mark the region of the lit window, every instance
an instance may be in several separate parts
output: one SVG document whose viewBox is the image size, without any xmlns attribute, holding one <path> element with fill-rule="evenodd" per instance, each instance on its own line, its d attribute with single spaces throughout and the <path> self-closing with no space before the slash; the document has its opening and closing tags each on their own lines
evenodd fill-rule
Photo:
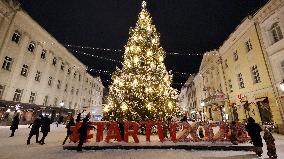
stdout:
<svg viewBox="0 0 284 159">
<path fill-rule="evenodd" d="M 29 66 L 25 64 L 24 64 L 22 68 L 21 73 L 22 76 L 27 77 L 28 73 Z"/>
<path fill-rule="evenodd" d="M 252 50 L 253 49 L 252 46 L 250 39 L 249 40 L 245 42 L 246 50 L 248 52 Z"/>
<path fill-rule="evenodd" d="M 16 89 L 13 100 L 15 102 L 20 102 L 21 100 L 23 90 L 17 89 Z"/>
<path fill-rule="evenodd" d="M 238 54 L 236 50 L 233 54 L 234 61 L 237 61 L 238 59 Z"/>
<path fill-rule="evenodd" d="M 245 87 L 242 75 L 240 72 L 238 75 L 239 87 L 241 88 L 245 88 Z"/>
<path fill-rule="evenodd" d="M 16 43 L 19 43 L 21 36 L 21 34 L 17 31 L 15 31 L 12 37 L 12 41 Z"/>
<path fill-rule="evenodd" d="M 34 52 L 35 47 L 35 43 L 34 42 L 30 42 L 29 46 L 28 47 L 28 51 L 30 52 Z"/>
<path fill-rule="evenodd" d="M 36 93 L 32 92 L 31 91 L 30 100 L 29 98 L 29 103 L 34 104 L 35 103 Z"/>
<path fill-rule="evenodd" d="M 11 69 L 12 62 L 12 58 L 11 58 L 7 56 L 6 56 L 3 63 L 2 68 L 2 69 L 10 71 Z"/>
<path fill-rule="evenodd" d="M 273 37 L 274 43 L 278 42 L 279 40 L 283 39 L 283 35 L 280 27 L 278 22 L 276 23 L 274 23 L 271 28 L 271 33 Z"/>
<path fill-rule="evenodd" d="M 57 61 L 56 57 L 54 57 L 52 63 L 52 65 L 56 66 Z"/>
<path fill-rule="evenodd" d="M 77 74 L 75 70 L 74 74 L 74 78 L 76 78 Z"/>
<path fill-rule="evenodd" d="M 41 59 L 45 59 L 46 57 L 46 52 L 47 52 L 44 48 L 41 53 Z"/>
<path fill-rule="evenodd" d="M 261 82 L 260 77 L 257 66 L 255 64 L 253 67 L 252 65 L 251 71 L 254 84 L 255 83 L 257 83 Z"/>
<path fill-rule="evenodd" d="M 69 76 L 71 72 L 71 68 L 68 68 L 67 73 Z"/>
<path fill-rule="evenodd" d="M 39 71 L 36 72 L 35 81 L 36 81 L 40 82 L 41 76 L 41 72 Z"/>
</svg>

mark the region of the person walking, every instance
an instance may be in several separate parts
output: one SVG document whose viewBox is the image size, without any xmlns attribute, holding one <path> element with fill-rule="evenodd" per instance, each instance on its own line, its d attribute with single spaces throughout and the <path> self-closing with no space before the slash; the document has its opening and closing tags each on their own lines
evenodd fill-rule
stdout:
<svg viewBox="0 0 284 159">
<path fill-rule="evenodd" d="M 41 122 L 43 121 L 41 121 L 43 117 L 42 115 L 39 115 L 38 118 L 35 119 L 33 123 L 30 124 L 32 124 L 32 128 L 31 128 L 27 142 L 27 145 L 31 144 L 30 143 L 30 141 L 33 135 L 36 135 L 36 143 L 39 143 L 38 139 L 39 137 L 39 130 L 41 126 Z"/>
<path fill-rule="evenodd" d="M 78 152 L 82 151 L 82 148 L 83 144 L 87 137 L 87 133 L 88 129 L 92 128 L 95 129 L 95 127 L 90 125 L 88 122 L 87 118 L 85 118 L 84 117 L 83 122 L 81 126 L 78 130 L 79 136 L 79 143 L 77 149 Z"/>
<path fill-rule="evenodd" d="M 45 141 L 44 141 L 46 137 L 50 131 L 50 127 L 51 121 L 48 117 L 47 115 L 44 117 L 43 117 L 41 125 L 41 131 L 43 135 L 40 141 L 39 140 L 39 144 L 43 145 L 44 143 L 45 145 Z"/>
<path fill-rule="evenodd" d="M 232 121 L 230 126 L 231 132 L 231 143 L 235 145 L 238 145 L 238 138 L 237 140 L 238 136 L 238 131 L 236 126 L 236 122 L 234 121 Z"/>
<path fill-rule="evenodd" d="M 277 156 L 275 144 L 275 140 L 271 132 L 272 130 L 272 128 L 270 127 L 266 127 L 264 130 L 264 134 L 263 139 L 265 140 L 267 147 L 267 155 L 270 157 L 268 158 L 277 159 Z"/>
<path fill-rule="evenodd" d="M 19 120 L 20 122 L 19 115 L 18 113 L 14 116 L 10 129 L 12 132 L 10 136 L 11 137 L 13 137 L 16 130 L 17 128 L 18 130 Z"/>
<path fill-rule="evenodd" d="M 62 145 L 64 145 L 69 136 L 72 134 L 71 127 L 71 126 L 75 126 L 74 118 L 71 116 L 69 121 L 66 126 L 67 130 L 67 134 L 64 140 Z"/>
<path fill-rule="evenodd" d="M 263 145 L 262 140 L 260 133 L 262 130 L 259 124 L 255 123 L 255 120 L 251 117 L 249 117 L 247 121 L 248 122 L 246 126 L 246 130 L 251 139 L 251 141 L 253 144 L 255 148 L 254 149 L 255 152 L 259 157 L 262 156 L 263 151 L 262 149 Z"/>
</svg>

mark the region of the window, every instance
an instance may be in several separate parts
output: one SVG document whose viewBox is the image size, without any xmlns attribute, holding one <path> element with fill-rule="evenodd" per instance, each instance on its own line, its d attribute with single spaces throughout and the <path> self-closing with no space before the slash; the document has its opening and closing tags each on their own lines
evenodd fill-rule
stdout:
<svg viewBox="0 0 284 159">
<path fill-rule="evenodd" d="M 41 76 L 41 72 L 39 71 L 36 72 L 35 81 L 36 81 L 40 82 Z"/>
<path fill-rule="evenodd" d="M 45 59 L 46 57 L 46 52 L 47 52 L 44 48 L 41 53 L 41 59 Z"/>
<path fill-rule="evenodd" d="M 227 59 L 225 59 L 224 62 L 224 67 L 227 68 L 228 68 Z"/>
<path fill-rule="evenodd" d="M 5 87 L 4 85 L 0 85 L 0 101 L 2 98 L 4 93 Z"/>
<path fill-rule="evenodd" d="M 74 91 L 74 87 L 71 88 L 71 92 L 73 95 Z"/>
<path fill-rule="evenodd" d="M 62 81 L 58 80 L 57 88 L 60 89 L 61 87 L 61 82 Z"/>
<path fill-rule="evenodd" d="M 68 68 L 67 73 L 69 76 L 71 72 L 71 68 Z"/>
<path fill-rule="evenodd" d="M 80 94 L 79 93 L 79 89 L 76 90 L 76 95 Z"/>
<path fill-rule="evenodd" d="M 236 61 L 238 60 L 238 54 L 236 50 L 233 54 L 233 58 L 235 62 Z"/>
<path fill-rule="evenodd" d="M 252 45 L 250 39 L 249 40 L 245 42 L 246 50 L 248 52 L 252 50 Z"/>
<path fill-rule="evenodd" d="M 72 102 L 70 100 L 68 107 L 70 110 L 72 106 Z"/>
<path fill-rule="evenodd" d="M 75 70 L 74 75 L 74 77 L 75 79 L 77 74 Z"/>
<path fill-rule="evenodd" d="M 48 96 L 45 96 L 44 98 L 43 105 L 46 106 L 48 105 Z"/>
<path fill-rule="evenodd" d="M 12 62 L 12 58 L 11 58 L 7 56 L 6 56 L 3 63 L 2 68 L 2 69 L 10 71 L 11 69 Z"/>
<path fill-rule="evenodd" d="M 245 88 L 245 87 L 242 75 L 241 73 L 238 74 L 239 88 Z"/>
<path fill-rule="evenodd" d="M 21 100 L 21 98 L 23 90 L 17 89 L 16 89 L 13 100 L 15 102 L 20 102 Z"/>
<path fill-rule="evenodd" d="M 81 81 L 81 75 L 79 73 L 79 75 L 78 78 L 79 76 L 78 80 Z"/>
<path fill-rule="evenodd" d="M 65 84 L 65 87 L 64 92 L 67 92 L 68 88 L 68 84 Z"/>
<path fill-rule="evenodd" d="M 35 102 L 36 93 L 32 92 L 31 91 L 30 100 L 29 98 L 29 103 L 34 104 Z"/>
<path fill-rule="evenodd" d="M 233 92 L 232 85 L 232 84 L 231 80 L 228 80 L 228 85 L 230 93 L 231 92 Z"/>
<path fill-rule="evenodd" d="M 35 42 L 30 42 L 29 46 L 28 47 L 28 51 L 30 52 L 34 52 L 35 46 Z"/>
<path fill-rule="evenodd" d="M 64 71 L 64 68 L 65 66 L 63 61 L 61 64 L 61 70 Z"/>
<path fill-rule="evenodd" d="M 281 63 L 282 74 L 283 72 L 284 74 L 284 59 Z"/>
<path fill-rule="evenodd" d="M 58 102 L 58 98 L 55 98 L 54 103 L 55 108 L 56 107 Z"/>
<path fill-rule="evenodd" d="M 283 35 L 280 27 L 278 22 L 276 23 L 274 23 L 271 28 L 271 32 L 274 42 L 275 43 L 282 39 L 283 39 Z"/>
<path fill-rule="evenodd" d="M 260 83 L 261 82 L 260 77 L 257 66 L 255 64 L 253 67 L 252 65 L 251 71 L 254 84 L 255 83 Z"/>
<path fill-rule="evenodd" d="M 17 31 L 15 31 L 12 37 L 12 41 L 16 43 L 19 43 L 21 36 L 21 34 Z"/>
<path fill-rule="evenodd" d="M 52 65 L 56 66 L 57 61 L 56 57 L 54 57 L 52 63 Z"/>
<path fill-rule="evenodd" d="M 52 86 L 52 79 L 54 78 L 50 77 L 49 76 L 48 85 L 51 86 Z"/>
<path fill-rule="evenodd" d="M 28 73 L 29 66 L 25 64 L 24 64 L 22 68 L 21 73 L 22 76 L 27 77 Z"/>
<path fill-rule="evenodd" d="M 88 82 L 88 78 L 86 78 L 86 82 Z"/>
</svg>

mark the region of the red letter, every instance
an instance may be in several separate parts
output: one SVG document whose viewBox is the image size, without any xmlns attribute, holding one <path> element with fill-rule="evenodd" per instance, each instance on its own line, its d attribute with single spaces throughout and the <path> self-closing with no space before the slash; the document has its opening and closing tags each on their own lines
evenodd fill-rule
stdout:
<svg viewBox="0 0 284 159">
<path fill-rule="evenodd" d="M 146 141 L 150 142 L 151 129 L 154 124 L 154 122 L 152 121 L 149 121 L 142 123 L 145 124 L 146 130 Z"/>
<path fill-rule="evenodd" d="M 158 134 L 160 141 L 161 142 L 165 141 L 164 140 L 163 127 L 161 122 L 160 121 L 158 122 L 157 123 Z"/>
<path fill-rule="evenodd" d="M 138 137 L 137 137 L 139 126 L 139 124 L 135 122 L 125 122 L 124 127 L 125 130 L 124 135 L 124 141 L 128 143 L 129 140 L 128 139 L 129 136 L 132 136 L 135 142 L 135 143 L 139 143 Z M 133 129 L 134 130 L 129 130 L 129 127 L 132 127 Z"/>
<path fill-rule="evenodd" d="M 176 131 L 177 123 L 173 122 L 171 123 L 170 124 L 170 135 L 171 139 L 173 142 L 177 142 L 176 135 Z"/>
<path fill-rule="evenodd" d="M 119 143 L 121 140 L 120 134 L 118 126 L 116 122 L 111 122 L 110 125 L 109 130 L 108 128 L 106 139 L 106 141 L 108 144 L 110 139 L 116 139 Z"/>
<path fill-rule="evenodd" d="M 97 122 L 95 123 L 97 126 L 97 131 L 96 138 L 96 142 L 99 142 L 103 140 L 103 135 L 104 125 L 107 123 L 103 122 Z"/>
</svg>

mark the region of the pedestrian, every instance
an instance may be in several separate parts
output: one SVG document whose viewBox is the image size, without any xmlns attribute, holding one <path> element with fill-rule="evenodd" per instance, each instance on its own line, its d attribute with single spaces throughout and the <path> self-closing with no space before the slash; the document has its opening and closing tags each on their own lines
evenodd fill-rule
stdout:
<svg viewBox="0 0 284 159">
<path fill-rule="evenodd" d="M 120 131 L 121 140 L 124 141 L 124 123 L 123 119 L 119 119 L 118 122 L 119 131 Z"/>
<path fill-rule="evenodd" d="M 12 132 L 10 136 L 11 137 L 13 137 L 16 130 L 17 128 L 18 130 L 19 120 L 20 122 L 19 115 L 18 113 L 14 116 L 10 129 Z"/>
<path fill-rule="evenodd" d="M 30 131 L 29 136 L 27 141 L 27 145 L 31 144 L 30 143 L 30 139 L 31 139 L 33 135 L 36 135 L 36 143 L 39 143 L 38 139 L 39 137 L 39 129 L 40 129 L 43 116 L 41 115 L 39 115 L 38 118 L 35 119 L 33 123 L 31 123 L 32 127 Z"/>
<path fill-rule="evenodd" d="M 82 151 L 82 148 L 83 144 L 87 137 L 87 133 L 88 129 L 92 128 L 95 129 L 95 127 L 90 125 L 88 122 L 87 118 L 85 118 L 84 117 L 83 122 L 81 126 L 78 130 L 79 136 L 79 143 L 77 149 L 78 152 Z"/>
<path fill-rule="evenodd" d="M 255 120 L 251 117 L 249 117 L 247 121 L 246 130 L 251 139 L 251 143 L 252 142 L 254 146 L 254 150 L 255 152 L 259 157 L 262 156 L 263 151 L 262 149 L 263 145 L 262 140 L 260 133 L 262 130 L 260 126 L 258 125 L 260 124 L 255 123 Z"/>
<path fill-rule="evenodd" d="M 204 137 L 204 131 L 202 127 L 199 127 L 198 130 L 199 138 L 203 139 Z"/>
<path fill-rule="evenodd" d="M 71 126 L 75 126 L 74 118 L 71 116 L 69 121 L 66 125 L 67 130 L 67 134 L 64 140 L 62 145 L 64 145 L 69 136 L 72 135 Z"/>
<path fill-rule="evenodd" d="M 272 130 L 272 128 L 270 127 L 266 127 L 264 130 L 264 134 L 263 139 L 265 140 L 267 147 L 267 155 L 270 157 L 268 158 L 276 159 L 277 157 L 275 144 L 275 140 L 271 132 Z"/>
<path fill-rule="evenodd" d="M 45 141 L 44 141 L 46 137 L 50 131 L 50 127 L 51 121 L 48 117 L 47 115 L 44 117 L 43 117 L 41 125 L 41 131 L 43 135 L 40 141 L 39 140 L 39 144 L 43 145 L 44 143 L 45 145 Z"/>
<path fill-rule="evenodd" d="M 238 145 L 238 138 L 237 140 L 238 136 L 238 131 L 236 126 L 236 122 L 234 121 L 232 121 L 230 126 L 231 132 L 231 143 L 234 145 Z"/>
</svg>

